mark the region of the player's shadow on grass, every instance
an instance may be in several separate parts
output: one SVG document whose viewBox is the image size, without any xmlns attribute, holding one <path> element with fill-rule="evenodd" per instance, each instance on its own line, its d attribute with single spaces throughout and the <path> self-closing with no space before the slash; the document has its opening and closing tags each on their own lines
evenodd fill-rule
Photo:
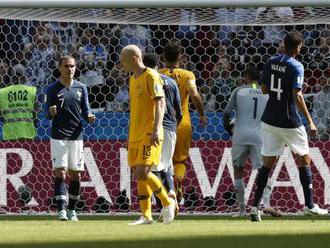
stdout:
<svg viewBox="0 0 330 248">
<path fill-rule="evenodd" d="M 73 242 L 50 243 L 34 244 L 0 244 L 0 247 L 13 248 L 97 248 L 102 247 L 125 248 L 196 248 L 206 248 L 227 247 L 240 248 L 238 247 L 257 248 L 292 248 L 296 247 L 303 248 L 321 248 L 328 247 L 330 239 L 330 229 L 329 233 L 321 234 L 312 234 L 282 235 L 255 235 L 245 236 L 238 234 L 234 236 L 227 236 L 223 233 L 218 236 L 208 236 L 201 238 L 188 237 L 184 239 L 176 239 L 166 240 L 165 237 L 161 240 L 149 240 L 125 241 L 127 240 L 119 241 L 101 241 L 91 242 L 93 241 Z"/>
</svg>

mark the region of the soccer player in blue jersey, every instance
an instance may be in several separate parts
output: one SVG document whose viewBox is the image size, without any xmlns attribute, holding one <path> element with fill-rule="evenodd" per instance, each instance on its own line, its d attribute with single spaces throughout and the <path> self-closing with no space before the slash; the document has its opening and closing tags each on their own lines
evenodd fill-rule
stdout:
<svg viewBox="0 0 330 248">
<path fill-rule="evenodd" d="M 265 65 L 263 71 L 262 86 L 263 93 L 269 94 L 269 99 L 262 117 L 262 144 L 263 166 L 259 171 L 256 181 L 256 186 L 255 197 L 250 215 L 251 221 L 261 221 L 259 207 L 260 201 L 267 182 L 269 172 L 276 162 L 278 157 L 282 154 L 286 144 L 298 158 L 300 182 L 303 188 L 306 208 L 304 210 L 305 214 L 310 215 L 326 215 L 328 211 L 321 208 L 313 202 L 312 173 L 310 167 L 311 159 L 309 155 L 308 137 L 297 110 L 299 110 L 303 113 L 308 123 L 310 135 L 315 136 L 317 133 L 317 129 L 307 109 L 302 92 L 304 77 L 304 67 L 299 61 L 295 59 L 300 52 L 303 42 L 303 35 L 297 32 L 291 32 L 284 38 L 285 53 L 269 59 Z"/>
<path fill-rule="evenodd" d="M 152 170 L 157 176 L 161 178 L 168 192 L 169 197 L 173 198 L 176 202 L 176 211 L 178 211 L 178 205 L 174 185 L 173 176 L 174 174 L 173 161 L 172 161 L 175 148 L 176 140 L 176 133 L 177 127 L 183 117 L 182 113 L 180 96 L 179 89 L 175 80 L 167 76 L 160 74 L 163 81 L 163 86 L 165 95 L 166 105 L 163 121 L 164 135 L 164 139 L 161 154 L 161 160 L 159 165 L 152 168 Z M 153 69 L 158 70 L 158 56 L 155 54 L 145 54 L 143 60 L 144 65 Z"/>
<path fill-rule="evenodd" d="M 76 68 L 76 64 L 75 59 L 71 56 L 63 56 L 59 62 L 59 70 L 61 74 L 60 79 L 51 84 L 47 89 L 47 103 L 48 117 L 52 120 L 51 135 L 51 155 L 53 166 L 55 173 L 54 190 L 58 211 L 58 219 L 63 220 L 79 221 L 75 210 L 80 191 L 80 183 L 81 173 L 84 169 L 83 147 L 82 132 L 82 121 L 83 119 L 90 123 L 94 123 L 96 118 L 91 112 L 88 99 L 88 95 L 86 86 L 78 81 L 74 80 L 74 76 Z M 67 172 L 70 178 L 70 183 L 68 191 L 69 196 L 68 213 L 66 207 L 67 190 L 65 180 Z"/>
</svg>

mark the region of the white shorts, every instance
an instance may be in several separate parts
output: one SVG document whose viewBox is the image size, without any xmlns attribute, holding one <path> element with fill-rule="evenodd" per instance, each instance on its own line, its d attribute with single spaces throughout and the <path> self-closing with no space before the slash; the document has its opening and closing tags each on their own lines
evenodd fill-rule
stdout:
<svg viewBox="0 0 330 248">
<path fill-rule="evenodd" d="M 252 164 L 253 169 L 260 169 L 262 166 L 261 145 L 249 145 L 233 144 L 231 152 L 233 165 L 235 167 L 244 167 L 245 164 L 248 157 L 249 157 Z"/>
<path fill-rule="evenodd" d="M 84 160 L 83 151 L 84 153 L 83 146 L 83 140 L 61 140 L 51 139 L 50 143 L 51 147 L 51 155 L 53 167 L 54 169 L 61 168 L 67 168 L 74 171 L 84 171 Z"/>
<path fill-rule="evenodd" d="M 155 172 L 160 171 L 164 171 L 166 172 L 170 170 L 174 175 L 173 162 L 172 160 L 175 148 L 176 142 L 177 137 L 176 132 L 165 129 L 164 130 L 164 139 L 161 154 L 161 160 L 159 165 L 157 166 L 153 166 L 151 170 Z"/>
<path fill-rule="evenodd" d="M 309 154 L 308 137 L 304 126 L 296 128 L 280 128 L 276 127 L 263 123 L 261 128 L 262 136 L 262 145 L 261 154 L 265 156 L 279 156 L 283 154 L 285 146 L 286 144 L 290 148 L 292 152 L 301 156 Z"/>
</svg>

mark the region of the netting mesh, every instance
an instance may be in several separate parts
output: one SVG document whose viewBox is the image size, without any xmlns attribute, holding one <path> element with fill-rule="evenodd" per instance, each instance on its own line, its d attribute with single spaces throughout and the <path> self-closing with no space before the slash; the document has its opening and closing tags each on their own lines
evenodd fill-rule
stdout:
<svg viewBox="0 0 330 248">
<path fill-rule="evenodd" d="M 150 8 L 132 8 L 94 9 L 31 9 L 24 9 L 4 8 L 0 9 L 0 16 L 7 19 L 37 20 L 44 21 L 81 22 L 106 23 L 128 24 L 132 23 L 139 24 L 198 25 L 252 25 L 273 24 L 277 25 L 282 24 L 305 24 L 330 23 L 330 7 L 279 7 L 275 8 L 267 7 L 257 7 L 253 8 L 249 8 Z"/>
<path fill-rule="evenodd" d="M 305 87 L 306 101 L 320 131 L 318 138 L 310 141 L 313 163 L 315 200 L 324 208 L 330 205 L 330 144 L 329 140 L 330 130 L 330 51 L 330 17 L 329 8 L 315 8 L 192 9 L 159 10 L 153 9 L 80 10 L 0 9 L 0 34 L 0 78 L 1 88 L 8 86 L 14 79 L 16 74 L 23 72 L 26 77 L 25 84 L 35 86 L 37 90 L 38 112 L 35 127 L 38 135 L 32 140 L 0 142 L 0 203 L 2 212 L 50 212 L 54 210 L 53 187 L 53 178 L 49 147 L 50 122 L 44 116 L 44 89 L 59 76 L 57 59 L 64 54 L 72 54 L 78 61 L 77 79 L 87 85 L 91 106 L 97 117 L 97 124 L 85 126 L 85 171 L 83 176 L 81 199 L 78 203 L 78 210 L 86 213 L 135 212 L 139 209 L 136 196 L 136 182 L 131 180 L 131 173 L 127 163 L 127 151 L 123 148 L 127 135 L 129 106 L 127 76 L 119 67 L 119 54 L 122 48 L 129 44 L 136 44 L 145 52 L 161 54 L 166 43 L 173 39 L 179 40 L 184 49 L 181 66 L 195 73 L 199 90 L 203 98 L 209 122 L 205 128 L 198 127 L 198 115 L 192 111 L 193 138 L 188 165 L 187 176 L 184 181 L 184 199 L 181 203 L 181 212 L 202 212 L 230 213 L 238 210 L 233 187 L 233 172 L 230 152 L 231 146 L 230 138 L 221 125 L 222 112 L 233 89 L 242 84 L 242 72 L 249 65 L 253 64 L 262 70 L 263 64 L 272 56 L 283 51 L 281 40 L 288 31 L 297 30 L 304 34 L 305 44 L 298 59 L 305 65 Z M 304 201 L 295 161 L 291 153 L 286 150 L 272 173 L 271 205 L 287 213 L 299 212 L 303 207 Z M 245 177 L 247 204 L 251 204 L 255 173 L 248 162 Z"/>
</svg>

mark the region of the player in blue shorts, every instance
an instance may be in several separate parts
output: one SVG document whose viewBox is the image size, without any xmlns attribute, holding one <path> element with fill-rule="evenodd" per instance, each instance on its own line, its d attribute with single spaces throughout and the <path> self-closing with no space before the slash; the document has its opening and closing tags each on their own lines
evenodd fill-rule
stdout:
<svg viewBox="0 0 330 248">
<path fill-rule="evenodd" d="M 261 152 L 263 156 L 263 165 L 258 174 L 256 181 L 256 186 L 255 197 L 250 215 L 252 221 L 261 221 L 259 206 L 262 195 L 268 179 L 269 172 L 276 162 L 278 157 L 282 154 L 286 145 L 297 155 L 299 168 L 299 177 L 303 189 L 306 206 L 304 210 L 305 214 L 310 215 L 326 215 L 328 211 L 321 208 L 313 202 L 312 173 L 310 167 L 311 159 L 309 155 L 309 149 L 307 133 L 298 114 L 298 109 L 303 113 L 307 121 L 311 136 L 317 135 L 317 129 L 307 109 L 302 92 L 304 80 L 304 66 L 295 58 L 300 52 L 303 45 L 303 35 L 297 32 L 291 32 L 284 38 L 285 53 L 274 57 L 268 60 L 264 67 L 262 81 L 262 87 L 263 93 L 269 95 L 269 99 L 262 117 L 262 147 Z"/>
</svg>

